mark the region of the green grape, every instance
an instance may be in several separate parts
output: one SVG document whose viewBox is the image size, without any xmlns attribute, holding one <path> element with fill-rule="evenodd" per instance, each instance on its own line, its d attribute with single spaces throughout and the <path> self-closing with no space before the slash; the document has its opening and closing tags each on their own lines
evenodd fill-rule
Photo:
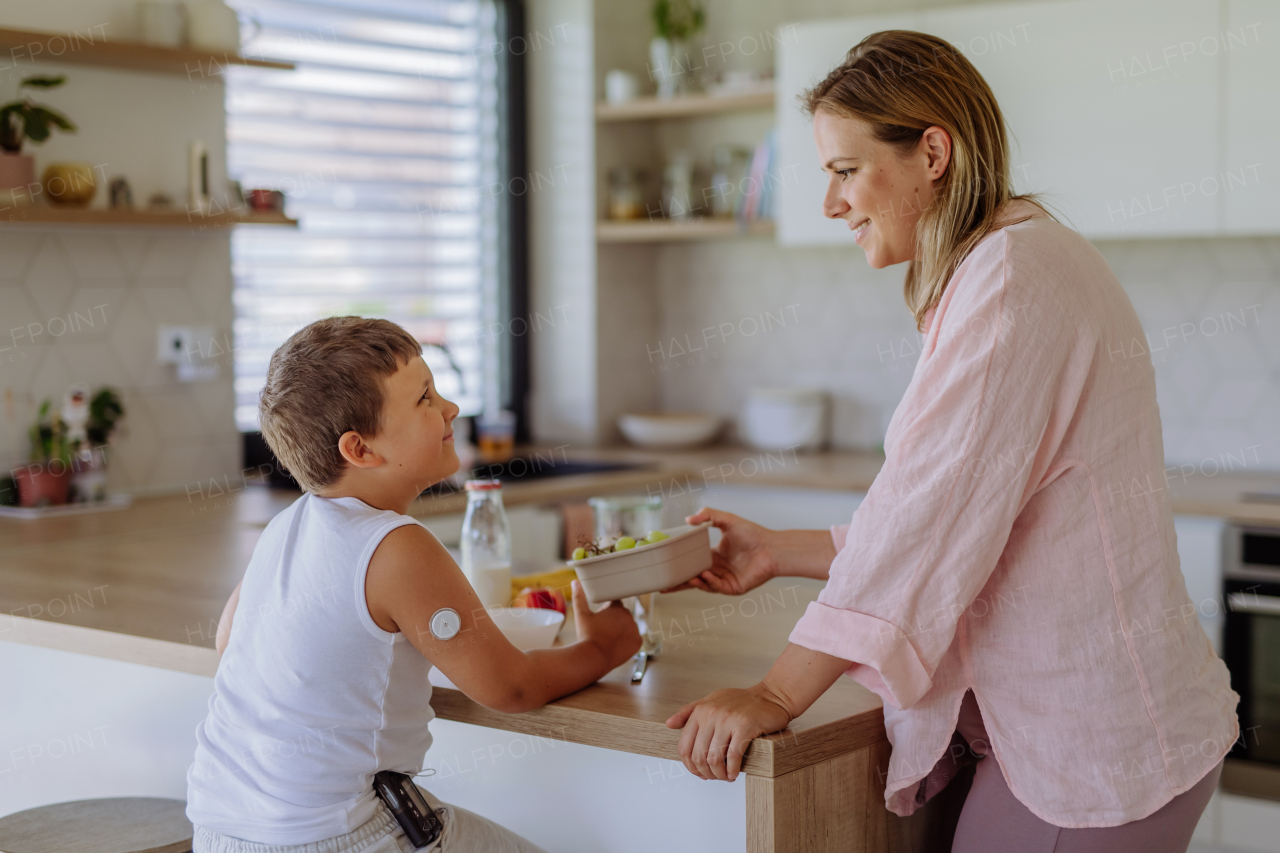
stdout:
<svg viewBox="0 0 1280 853">
<path fill-rule="evenodd" d="M 654 530 L 649 532 L 646 538 L 647 542 L 652 543 L 656 543 L 663 540 L 670 539 L 669 535 L 659 530 Z"/>
<path fill-rule="evenodd" d="M 586 550 L 582 547 L 578 547 L 573 551 L 572 556 L 572 560 L 582 560 L 586 558 L 587 554 Z"/>
<path fill-rule="evenodd" d="M 616 542 L 614 547 L 615 551 L 627 550 L 636 547 L 636 540 L 628 536 L 623 536 Z"/>
</svg>

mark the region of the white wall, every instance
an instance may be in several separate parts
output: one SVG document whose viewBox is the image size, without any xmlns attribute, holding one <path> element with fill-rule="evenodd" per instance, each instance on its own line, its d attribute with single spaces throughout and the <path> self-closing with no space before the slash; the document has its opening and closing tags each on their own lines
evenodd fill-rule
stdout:
<svg viewBox="0 0 1280 853">
<path fill-rule="evenodd" d="M 42 398 L 60 399 L 72 381 L 120 388 L 128 417 L 113 444 L 109 473 L 114 489 L 141 492 L 178 489 L 240 468 L 239 437 L 233 418 L 232 366 L 224 359 L 217 381 L 179 384 L 171 370 L 154 363 L 156 330 L 160 324 L 209 325 L 219 339 L 232 333 L 231 275 L 228 230 L 75 228 L 8 224 L 0 211 L 0 414 L 0 464 L 6 469 L 27 460 L 27 431 Z M 213 78 L 136 73 L 57 63 L 30 63 L 27 50 L 0 56 L 0 94 L 8 101 L 21 78 L 36 73 L 66 73 L 64 87 L 35 94 L 36 99 L 64 112 L 79 126 L 76 134 L 56 133 L 48 142 L 23 149 L 36 158 L 37 175 L 52 161 L 83 160 L 98 166 L 100 184 L 93 206 L 107 206 L 106 180 L 122 174 L 129 180 L 138 206 L 153 192 L 164 191 L 180 206 L 185 204 L 187 144 L 201 139 L 210 151 L 211 188 L 218 195 L 225 184 L 225 122 L 222 84 Z M 126 0 L 53 0 L 0 5 L 0 26 L 121 39 L 133 37 L 135 4 Z"/>
<path fill-rule="evenodd" d="M 418 781 L 440 798 L 492 818 L 556 853 L 651 853 L 656 850 L 741 851 L 745 846 L 745 776 L 733 784 L 700 781 L 675 762 L 437 720 L 430 725 L 434 739 L 425 767 L 435 773 Z M 186 799 L 185 775 L 195 749 L 194 729 L 206 712 L 213 679 L 0 641 L 0 721 L 0 815 L 66 800 L 120 796 L 152 796 Z"/>
<path fill-rule="evenodd" d="M 736 418 L 752 386 L 801 385 L 824 389 L 834 397 L 833 440 L 838 448 L 876 448 L 914 368 L 920 338 L 901 299 L 902 267 L 872 271 L 858 248 L 790 249 L 768 240 L 734 240 L 644 247 L 599 247 L 598 304 L 624 306 L 627 312 L 601 311 L 597 329 L 599 441 L 617 440 L 611 421 L 618 411 L 655 409 L 709 411 Z M 1280 469 L 1280 449 L 1273 440 L 1280 406 L 1280 237 L 1171 240 L 1112 240 L 1096 242 L 1134 302 L 1154 357 L 1167 456 L 1171 464 L 1189 463 L 1207 470 L 1245 457 L 1249 468 Z M 762 36 L 792 21 L 903 11 L 903 4 L 880 0 L 805 0 L 784 4 L 753 0 L 714 0 L 706 4 L 708 28 L 695 45 L 715 47 L 702 74 L 726 70 L 770 71 L 775 57 Z M 656 169 L 652 153 L 691 144 L 705 163 L 710 143 L 749 131 L 748 122 L 706 118 L 647 130 L 643 123 L 599 130 L 609 149 Z M 646 46 L 651 30 L 642 6 L 618 0 L 595 0 L 596 30 L 606 41 L 596 47 L 595 91 L 600 98 L 604 73 L 617 66 L 647 79 Z M 978 5 L 962 1 L 909 3 L 911 9 Z M 596 163 L 596 183 L 604 182 L 608 163 Z M 555 374 L 539 372 L 540 383 L 556 382 Z M 702 349 L 681 353 L 687 339 Z"/>
<path fill-rule="evenodd" d="M 535 316 L 568 318 L 549 326 L 538 321 L 530 335 L 532 370 L 530 417 L 536 436 L 590 442 L 596 434 L 597 369 L 594 216 L 591 193 L 593 101 L 592 97 L 591 0 L 535 0 L 527 4 L 526 25 L 536 49 L 526 51 L 529 162 L 530 175 L 545 177 L 528 196 L 530 223 L 530 302 Z"/>
</svg>

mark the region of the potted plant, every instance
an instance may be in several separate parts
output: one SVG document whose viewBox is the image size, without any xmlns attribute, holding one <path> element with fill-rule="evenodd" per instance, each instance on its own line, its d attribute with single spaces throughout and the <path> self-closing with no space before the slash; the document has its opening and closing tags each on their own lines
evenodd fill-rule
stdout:
<svg viewBox="0 0 1280 853">
<path fill-rule="evenodd" d="M 89 415 L 86 424 L 86 441 L 77 454 L 72 484 L 72 499 L 78 502 L 104 500 L 106 496 L 106 452 L 109 441 L 124 413 L 124 408 L 115 389 L 103 386 L 89 401 Z"/>
<path fill-rule="evenodd" d="M 34 103 L 28 95 L 22 97 L 0 107 L 0 198 L 0 202 L 11 204 L 29 203 L 31 199 L 31 187 L 35 185 L 34 158 L 21 152 L 26 139 L 38 144 L 47 140 L 55 128 L 74 133 L 77 127 L 64 115 L 45 106 Z M 52 89 L 64 84 L 66 77 L 33 76 L 23 79 L 19 86 L 19 94 L 24 89 Z"/>
<path fill-rule="evenodd" d="M 110 387 L 104 387 L 91 397 L 85 387 L 77 385 L 67 391 L 61 413 L 52 414 L 52 400 L 44 399 L 30 433 L 32 448 L 29 465 L 12 471 L 18 490 L 21 506 L 58 505 L 72 499 L 79 502 L 102 500 L 106 498 L 106 447 L 125 413 L 118 392 Z"/>
<path fill-rule="evenodd" d="M 31 452 L 28 465 L 11 471 L 18 488 L 20 506 L 31 507 L 62 504 L 67 502 L 71 477 L 72 445 L 67 439 L 65 425 L 61 418 L 50 413 L 51 401 L 47 399 L 41 403 L 36 422 L 30 427 Z"/>
<path fill-rule="evenodd" d="M 684 78 L 688 68 L 687 41 L 694 35 L 701 31 L 705 23 L 705 14 L 701 4 L 691 0 L 654 0 L 651 12 L 655 28 L 655 36 L 650 44 L 651 73 L 657 81 L 657 95 L 661 98 L 671 97 L 684 89 Z"/>
</svg>

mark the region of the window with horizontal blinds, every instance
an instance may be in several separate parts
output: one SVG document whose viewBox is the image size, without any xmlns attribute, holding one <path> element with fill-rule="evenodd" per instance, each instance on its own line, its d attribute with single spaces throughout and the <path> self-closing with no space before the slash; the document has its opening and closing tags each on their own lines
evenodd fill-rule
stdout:
<svg viewBox="0 0 1280 853">
<path fill-rule="evenodd" d="M 298 229 L 241 227 L 232 236 L 235 315 L 235 386 L 237 423 L 245 431 L 257 430 L 257 401 L 271 353 L 293 332 L 320 317 L 349 314 L 390 318 L 420 339 L 441 393 L 460 404 L 464 416 L 497 404 L 499 342 L 482 331 L 494 327 L 503 303 L 498 261 L 501 224 L 498 195 L 480 189 L 500 185 L 500 84 L 497 57 L 498 9 L 486 0 L 233 0 L 246 24 L 244 54 L 295 62 L 295 72 L 229 67 L 226 84 L 228 170 L 246 188 L 278 189 L 286 193 L 286 213 L 300 221 Z"/>
</svg>

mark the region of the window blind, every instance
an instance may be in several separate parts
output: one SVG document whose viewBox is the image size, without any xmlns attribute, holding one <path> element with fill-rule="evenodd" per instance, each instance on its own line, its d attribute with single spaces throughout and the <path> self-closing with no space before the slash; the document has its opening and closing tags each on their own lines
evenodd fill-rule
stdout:
<svg viewBox="0 0 1280 853">
<path fill-rule="evenodd" d="M 293 332 L 320 317 L 349 314 L 383 317 L 402 325 L 421 341 L 441 393 L 458 403 L 464 415 L 480 412 L 496 372 L 494 340 L 481 333 L 496 311 L 498 230 L 495 198 L 480 191 L 498 181 L 497 84 L 494 58 L 495 10 L 489 2 L 468 0 L 234 0 L 245 26 L 244 54 L 296 62 L 292 73 L 230 66 L 226 81 L 228 172 L 246 188 L 278 189 L 286 194 L 286 213 L 300 221 L 298 229 L 242 227 L 232 233 L 236 418 L 242 431 L 257 430 L 257 401 L 271 353 Z"/>
</svg>

